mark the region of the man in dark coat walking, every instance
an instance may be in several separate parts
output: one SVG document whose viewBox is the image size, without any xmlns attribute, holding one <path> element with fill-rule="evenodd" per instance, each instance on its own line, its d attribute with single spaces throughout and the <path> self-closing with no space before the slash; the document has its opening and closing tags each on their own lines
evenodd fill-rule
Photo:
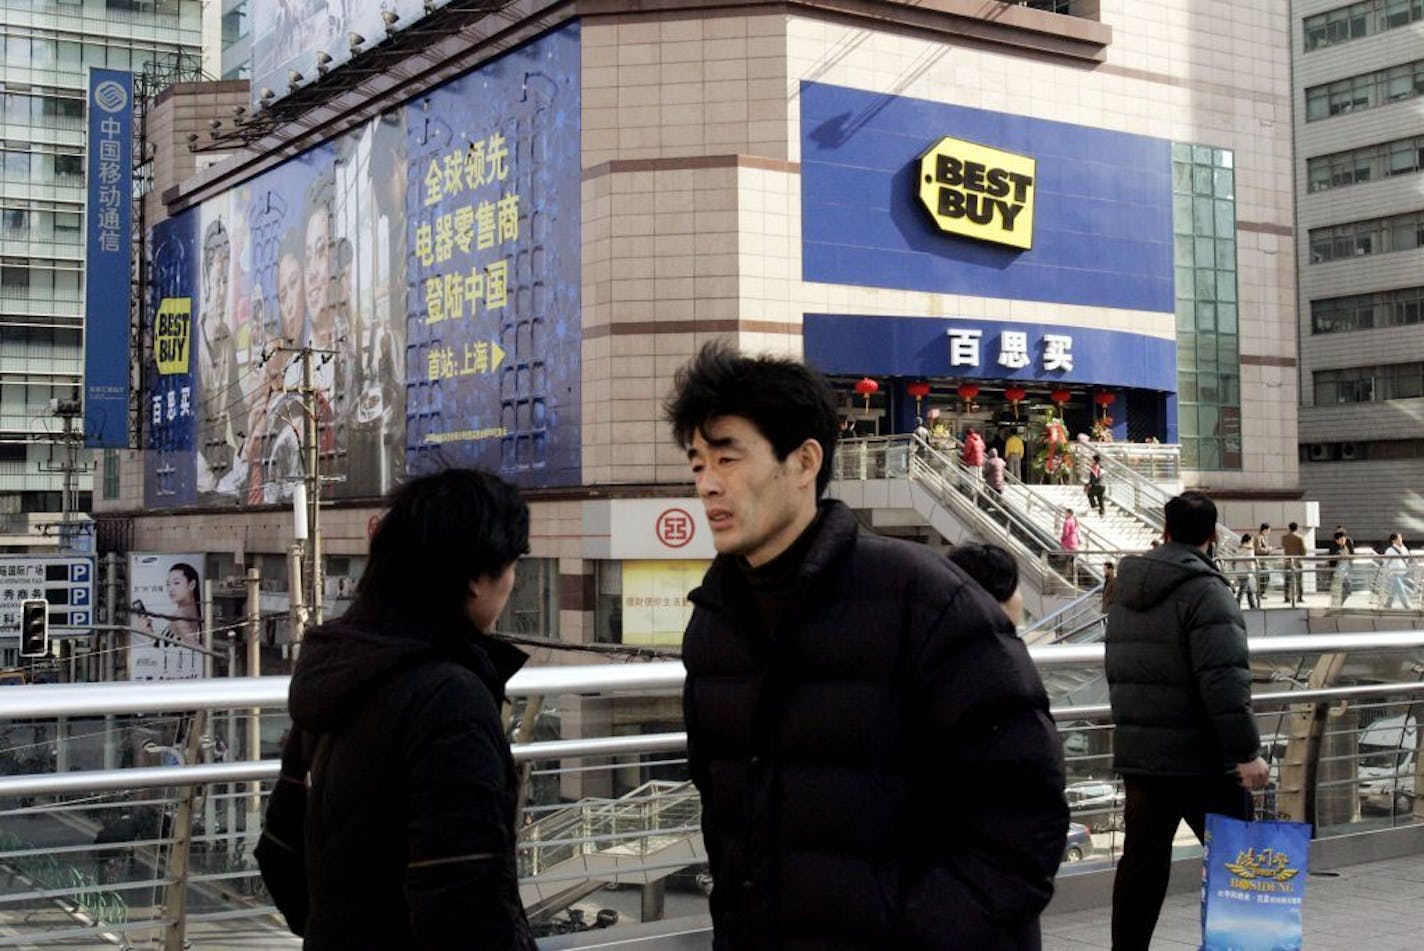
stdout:
<svg viewBox="0 0 1424 951">
<path fill-rule="evenodd" d="M 685 707 L 692 777 L 702 795 L 704 836 L 714 884 L 711 907 L 717 949 L 1037 949 L 1039 917 L 1064 849 L 1067 821 L 1060 747 L 1036 670 L 999 606 L 950 561 L 923 546 L 862 532 L 852 512 L 838 501 L 817 501 L 829 481 L 837 416 L 825 382 L 798 362 L 748 357 L 712 344 L 680 371 L 666 409 L 677 440 L 686 450 L 719 555 L 691 597 L 695 609 L 684 641 Z"/>
<path fill-rule="evenodd" d="M 1172 842 L 1180 822 L 1185 820 L 1200 840 L 1208 811 L 1249 820 L 1253 812 L 1249 791 L 1265 787 L 1269 767 L 1259 755 L 1259 736 L 1252 713 L 1248 649 L 1244 623 L 1229 582 L 1211 563 L 1210 551 L 1218 516 L 1213 501 L 1200 492 L 1185 492 L 1165 505 L 1166 542 L 1144 555 L 1122 558 L 1106 632 L 1106 671 L 1114 720 L 1114 767 L 1123 774 L 1126 796 L 1124 850 L 1116 871 L 1112 921 L 1113 951 L 1148 951 L 1170 873 Z"/>
<path fill-rule="evenodd" d="M 307 636 L 291 682 L 289 705 L 294 724 L 290 742 L 299 741 L 310 777 L 304 816 L 279 815 L 293 800 L 274 795 L 264 835 L 304 824 L 305 874 L 309 906 L 303 929 L 306 949 L 534 949 L 534 943 L 520 900 L 514 853 L 518 780 L 499 714 L 506 681 L 525 661 L 524 653 L 487 635 L 513 588 L 514 563 L 527 549 L 529 511 L 514 487 L 485 472 L 449 470 L 414 480 L 397 491 L 371 542 L 370 558 L 350 612 Z M 307 778 L 283 773 L 282 781 L 301 783 Z"/>
</svg>

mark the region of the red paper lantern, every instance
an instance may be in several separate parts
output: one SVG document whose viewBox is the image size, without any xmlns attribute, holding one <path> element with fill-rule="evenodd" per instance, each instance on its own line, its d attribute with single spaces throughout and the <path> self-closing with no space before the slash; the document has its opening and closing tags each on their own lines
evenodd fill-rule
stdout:
<svg viewBox="0 0 1424 951">
<path fill-rule="evenodd" d="M 877 381 L 866 376 L 860 380 L 853 386 L 856 393 L 864 397 L 866 410 L 869 411 L 870 399 L 873 394 L 877 393 L 880 387 Z"/>
<path fill-rule="evenodd" d="M 1066 389 L 1055 389 L 1049 393 L 1051 401 L 1061 406 L 1066 403 L 1071 397 L 1071 392 Z"/>
<path fill-rule="evenodd" d="M 1015 419 L 1018 419 L 1018 403 L 1027 397 L 1027 392 L 1026 388 L 1015 386 L 1006 388 L 1004 395 L 1010 401 Z"/>
<path fill-rule="evenodd" d="M 1105 407 L 1112 405 L 1115 401 L 1115 394 L 1107 391 L 1098 391 L 1094 396 L 1094 401 L 1098 406 Z"/>
<path fill-rule="evenodd" d="M 918 381 L 910 383 L 906 387 L 906 392 L 915 399 L 916 415 L 919 416 L 921 412 L 921 402 L 930 393 L 930 386 L 928 382 L 922 381 Z"/>
<path fill-rule="evenodd" d="M 967 402 L 971 402 L 976 398 L 980 391 L 980 387 L 975 384 L 969 383 L 967 384 L 962 384 L 957 388 L 957 392 L 960 398 Z"/>
</svg>

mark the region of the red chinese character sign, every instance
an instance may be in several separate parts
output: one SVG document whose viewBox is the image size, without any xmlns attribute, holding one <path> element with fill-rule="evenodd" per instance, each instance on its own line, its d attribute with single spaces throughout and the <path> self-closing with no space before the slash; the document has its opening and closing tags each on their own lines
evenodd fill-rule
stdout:
<svg viewBox="0 0 1424 951">
<path fill-rule="evenodd" d="M 696 530 L 695 522 L 688 512 L 680 508 L 670 508 L 659 515 L 655 526 L 658 540 L 668 548 L 683 548 L 693 540 Z"/>
</svg>

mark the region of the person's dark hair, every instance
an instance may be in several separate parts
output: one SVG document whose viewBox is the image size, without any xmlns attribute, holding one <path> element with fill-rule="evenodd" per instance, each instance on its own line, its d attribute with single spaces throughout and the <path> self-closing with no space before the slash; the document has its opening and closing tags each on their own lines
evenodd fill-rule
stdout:
<svg viewBox="0 0 1424 951">
<path fill-rule="evenodd" d="M 1341 539 L 1346 537 L 1346 533 L 1342 530 L 1338 530 L 1334 532 L 1332 537 L 1335 539 Z"/>
<path fill-rule="evenodd" d="M 1268 522 L 1261 522 L 1258 530 L 1263 531 L 1269 530 L 1270 526 Z"/>
<path fill-rule="evenodd" d="M 815 484 L 818 498 L 829 483 L 839 424 L 830 388 L 822 376 L 799 361 L 770 356 L 748 357 L 721 341 L 705 344 L 694 358 L 676 372 L 673 391 L 664 404 L 664 412 L 679 445 L 686 448 L 714 417 L 737 416 L 748 420 L 771 445 L 777 459 L 783 461 L 809 438 L 818 441 L 824 458 Z"/>
<path fill-rule="evenodd" d="M 180 562 L 172 565 L 169 569 L 169 573 L 176 571 L 182 573 L 190 584 L 194 585 L 195 591 L 199 583 L 199 576 L 195 569 L 187 563 Z"/>
<path fill-rule="evenodd" d="M 394 491 L 372 537 L 368 563 L 357 587 L 356 600 L 348 616 L 371 624 L 388 617 L 428 622 L 444 627 L 464 625 L 470 581 L 486 576 L 496 577 L 528 550 L 529 508 L 515 487 L 490 473 L 473 469 L 451 468 L 411 480 Z"/>
<path fill-rule="evenodd" d="M 1164 507 L 1166 529 L 1172 540 L 1189 545 L 1200 545 L 1214 539 L 1216 530 L 1217 512 L 1215 504 L 1206 494 L 1195 491 L 1187 491 L 1169 500 Z"/>
<path fill-rule="evenodd" d="M 1252 537 L 1249 532 L 1242 534 L 1241 539 L 1241 545 L 1248 545 L 1252 542 Z"/>
<path fill-rule="evenodd" d="M 1288 531 L 1295 532 L 1298 528 L 1298 524 L 1293 521 L 1288 524 Z"/>
<path fill-rule="evenodd" d="M 999 603 L 1006 602 L 1018 587 L 1019 575 L 1017 564 L 1007 550 L 992 544 L 968 543 L 956 546 L 949 551 L 947 557 L 982 587 Z"/>
<path fill-rule="evenodd" d="M 217 219 L 210 223 L 205 232 L 203 247 L 203 262 L 202 266 L 205 279 L 209 269 L 219 255 L 226 257 L 230 254 L 230 241 L 226 230 L 221 220 Z"/>
<path fill-rule="evenodd" d="M 288 227 L 283 233 L 279 241 L 277 261 L 286 256 L 294 257 L 300 268 L 305 259 L 305 240 L 304 225 Z"/>
</svg>

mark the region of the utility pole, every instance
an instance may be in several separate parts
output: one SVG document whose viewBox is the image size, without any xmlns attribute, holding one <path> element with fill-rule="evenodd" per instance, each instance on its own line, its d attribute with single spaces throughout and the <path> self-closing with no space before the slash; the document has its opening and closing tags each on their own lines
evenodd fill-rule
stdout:
<svg viewBox="0 0 1424 951">
<path fill-rule="evenodd" d="M 316 358 L 333 358 L 336 351 L 308 346 L 281 346 L 278 351 L 295 353 L 302 364 L 302 382 L 297 392 L 302 402 L 304 421 L 302 450 L 305 470 L 301 482 L 304 500 L 300 496 L 295 500 L 298 508 L 305 508 L 305 532 L 297 532 L 298 539 L 304 539 L 300 558 L 305 576 L 299 593 L 295 583 L 291 589 L 294 606 L 299 600 L 305 604 L 305 618 L 300 618 L 293 610 L 293 657 L 298 652 L 305 619 L 316 625 L 323 622 L 324 556 L 320 514 L 323 479 L 320 472 L 321 419 L 319 394 L 316 382 Z M 296 582 L 298 574 L 294 571 L 291 578 Z"/>
<path fill-rule="evenodd" d="M 63 459 L 59 464 L 41 464 L 41 471 L 62 473 L 61 508 L 61 521 L 58 527 L 60 550 L 64 552 L 72 550 L 74 530 L 74 519 L 78 505 L 77 477 L 84 468 L 78 459 L 82 441 L 82 432 L 76 431 L 75 422 L 82 417 L 82 406 L 76 392 L 70 399 L 52 400 L 50 404 L 51 413 L 62 421 L 63 429 L 61 440 Z"/>
<path fill-rule="evenodd" d="M 249 566 L 246 571 L 247 615 L 247 673 L 250 678 L 261 676 L 260 643 L 260 574 L 256 566 Z M 253 781 L 248 784 L 246 820 L 246 852 L 250 855 L 257 842 L 262 823 L 261 782 Z M 250 708 L 248 712 L 247 737 L 247 759 L 255 763 L 261 760 L 260 708 Z"/>
<path fill-rule="evenodd" d="M 305 432 L 307 505 L 310 536 L 307 576 L 310 582 L 310 597 L 306 599 L 312 623 L 318 625 L 323 621 L 323 599 L 324 578 L 322 540 L 320 521 L 321 478 L 319 470 L 320 450 L 320 425 L 313 358 L 315 351 L 310 346 L 302 349 L 303 369 L 302 395 L 307 421 Z"/>
</svg>

